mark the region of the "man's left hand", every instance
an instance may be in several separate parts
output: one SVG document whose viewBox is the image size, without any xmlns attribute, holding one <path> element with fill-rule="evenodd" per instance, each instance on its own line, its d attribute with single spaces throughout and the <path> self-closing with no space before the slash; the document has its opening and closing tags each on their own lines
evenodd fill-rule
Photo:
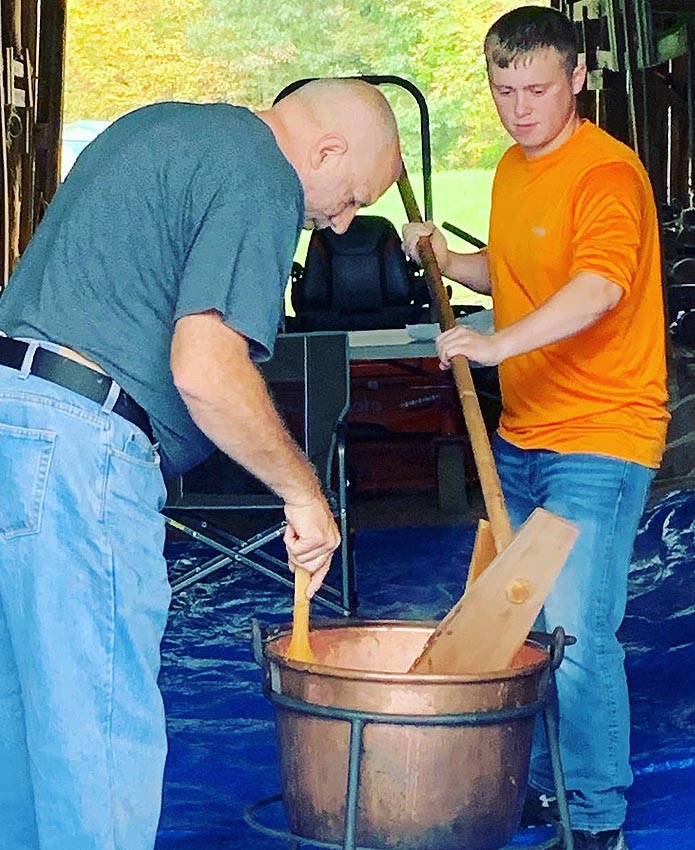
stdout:
<svg viewBox="0 0 695 850">
<path fill-rule="evenodd" d="M 480 334 L 462 325 L 458 325 L 439 335 L 436 340 L 436 349 L 441 362 L 441 368 L 448 369 L 451 365 L 451 360 L 454 356 L 461 355 L 484 366 L 494 366 L 499 364 L 505 357 L 499 334 Z"/>
</svg>

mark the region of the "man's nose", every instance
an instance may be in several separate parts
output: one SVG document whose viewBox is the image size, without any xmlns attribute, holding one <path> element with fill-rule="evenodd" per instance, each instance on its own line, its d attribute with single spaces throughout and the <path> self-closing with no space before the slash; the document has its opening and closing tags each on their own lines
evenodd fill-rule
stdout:
<svg viewBox="0 0 695 850">
<path fill-rule="evenodd" d="M 350 206 L 330 219 L 330 227 L 335 233 L 339 235 L 345 232 L 348 228 L 356 214 L 356 209 Z"/>
<path fill-rule="evenodd" d="M 523 91 L 519 91 L 515 93 L 514 111 L 516 116 L 520 117 L 530 114 L 531 108 L 529 98 L 527 93 Z"/>
</svg>

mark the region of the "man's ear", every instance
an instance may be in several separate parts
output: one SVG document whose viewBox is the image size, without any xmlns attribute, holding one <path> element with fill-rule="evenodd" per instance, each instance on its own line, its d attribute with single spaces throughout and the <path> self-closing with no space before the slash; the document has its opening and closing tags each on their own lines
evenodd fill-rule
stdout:
<svg viewBox="0 0 695 850">
<path fill-rule="evenodd" d="M 572 73 L 571 82 L 573 94 L 578 95 L 582 90 L 586 80 L 587 72 L 587 68 L 585 64 L 579 64 Z"/>
<path fill-rule="evenodd" d="M 348 143 L 346 137 L 339 133 L 335 132 L 325 134 L 318 139 L 311 147 L 310 161 L 313 168 L 316 169 L 325 163 L 329 158 L 341 156 L 347 152 L 348 148 Z"/>
</svg>

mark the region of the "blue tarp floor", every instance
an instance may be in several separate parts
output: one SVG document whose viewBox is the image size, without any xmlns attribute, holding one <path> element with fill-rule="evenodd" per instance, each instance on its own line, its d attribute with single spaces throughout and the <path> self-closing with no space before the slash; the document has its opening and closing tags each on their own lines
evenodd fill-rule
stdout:
<svg viewBox="0 0 695 850">
<path fill-rule="evenodd" d="M 161 682 L 167 712 L 170 749 L 165 776 L 164 803 L 156 850 L 280 850 L 289 844 L 253 830 L 242 820 L 245 807 L 280 791 L 272 707 L 261 694 L 261 672 L 253 659 L 250 641 L 252 619 L 269 626 L 290 620 L 291 594 L 287 589 L 253 571 L 242 569 L 219 574 L 183 591 L 175 597 L 164 642 Z M 630 788 L 627 833 L 631 850 L 695 850 L 695 584 L 692 573 L 695 550 L 695 491 L 678 491 L 649 506 L 638 534 L 631 572 L 628 610 L 621 634 L 626 647 L 631 696 L 634 785 Z M 460 595 L 474 536 L 474 527 L 425 527 L 359 532 L 355 540 L 361 617 L 372 619 L 439 619 Z M 168 544 L 167 557 L 174 572 L 209 554 L 199 544 L 178 539 Z M 537 830 L 515 838 L 520 845 L 541 840 Z"/>
</svg>

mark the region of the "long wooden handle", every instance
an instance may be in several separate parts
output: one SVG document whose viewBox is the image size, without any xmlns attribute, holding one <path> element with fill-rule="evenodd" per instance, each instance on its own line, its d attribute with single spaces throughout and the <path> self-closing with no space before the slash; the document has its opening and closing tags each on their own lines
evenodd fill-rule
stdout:
<svg viewBox="0 0 695 850">
<path fill-rule="evenodd" d="M 309 615 L 310 601 L 307 595 L 307 589 L 311 576 L 307 570 L 298 567 L 295 569 L 293 618 L 291 639 L 287 651 L 287 657 L 292 660 L 307 662 L 313 662 L 314 658 L 309 641 Z"/>
<path fill-rule="evenodd" d="M 513 535 L 487 432 L 480 408 L 468 361 L 463 355 L 455 355 L 450 362 L 469 435 L 487 512 L 496 548 L 498 553 L 507 547 L 512 539 Z M 429 237 L 423 236 L 418 240 L 417 248 L 432 302 L 442 331 L 454 328 L 456 321 L 442 279 L 441 273 Z M 422 218 L 404 165 L 398 180 L 398 187 L 409 222 L 422 222 Z"/>
</svg>

